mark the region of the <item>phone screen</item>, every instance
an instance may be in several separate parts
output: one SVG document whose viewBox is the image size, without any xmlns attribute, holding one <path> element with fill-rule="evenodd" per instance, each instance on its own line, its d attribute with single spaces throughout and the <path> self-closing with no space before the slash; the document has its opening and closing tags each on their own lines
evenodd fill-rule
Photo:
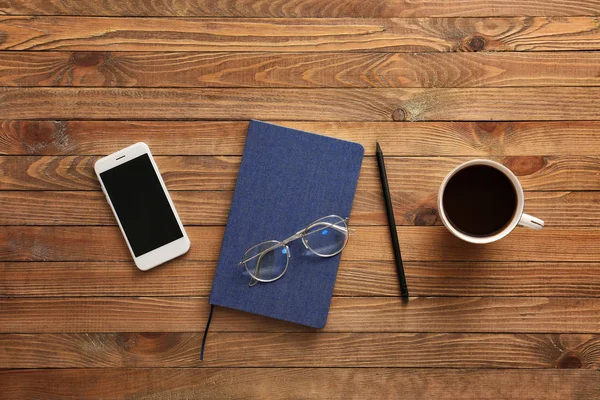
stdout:
<svg viewBox="0 0 600 400">
<path fill-rule="evenodd" d="M 134 254 L 138 257 L 182 237 L 183 233 L 179 226 L 173 211 L 157 176 L 148 154 L 144 154 L 100 174 L 100 176 Z"/>
</svg>

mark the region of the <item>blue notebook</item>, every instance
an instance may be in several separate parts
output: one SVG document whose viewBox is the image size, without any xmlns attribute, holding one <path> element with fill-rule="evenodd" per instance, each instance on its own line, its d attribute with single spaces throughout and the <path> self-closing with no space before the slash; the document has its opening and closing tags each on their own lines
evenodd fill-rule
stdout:
<svg viewBox="0 0 600 400">
<path fill-rule="evenodd" d="M 248 248 L 268 240 L 284 240 L 319 218 L 330 215 L 338 215 L 346 219 L 350 214 L 365 148 L 359 144 L 256 121 L 251 121 L 235 190 L 210 297 L 210 304 L 241 310 L 316 328 L 325 327 L 341 254 L 328 258 L 319 257 L 307 251 L 300 240 L 289 243 L 290 255 L 289 266 L 284 276 L 277 281 L 249 286 L 249 275 L 243 266 L 238 266 Z M 350 233 L 349 246 L 354 241 Z"/>
</svg>

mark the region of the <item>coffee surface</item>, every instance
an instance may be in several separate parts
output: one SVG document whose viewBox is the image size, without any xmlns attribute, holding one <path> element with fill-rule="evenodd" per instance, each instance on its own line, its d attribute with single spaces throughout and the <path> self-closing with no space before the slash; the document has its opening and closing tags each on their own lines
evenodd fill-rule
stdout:
<svg viewBox="0 0 600 400">
<path fill-rule="evenodd" d="M 492 236 L 506 227 L 514 216 L 517 206 L 517 193 L 510 179 L 502 172 L 492 167 L 484 165 L 474 165 L 463 169 L 458 172 L 449 180 L 443 193 L 442 202 L 448 220 L 455 228 L 465 234 L 473 236 Z"/>
</svg>

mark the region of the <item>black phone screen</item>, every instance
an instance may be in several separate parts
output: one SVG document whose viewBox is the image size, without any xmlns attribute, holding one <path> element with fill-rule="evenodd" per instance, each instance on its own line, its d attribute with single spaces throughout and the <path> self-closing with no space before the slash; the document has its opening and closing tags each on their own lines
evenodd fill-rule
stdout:
<svg viewBox="0 0 600 400">
<path fill-rule="evenodd" d="M 182 237 L 183 233 L 179 226 L 173 211 L 164 192 L 148 154 L 144 154 L 109 170 L 99 174 L 135 256 L 138 257 Z"/>
</svg>

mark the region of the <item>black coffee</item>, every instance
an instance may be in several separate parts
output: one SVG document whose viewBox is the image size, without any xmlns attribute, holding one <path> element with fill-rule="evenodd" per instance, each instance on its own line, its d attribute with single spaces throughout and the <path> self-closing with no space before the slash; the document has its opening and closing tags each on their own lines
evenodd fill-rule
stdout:
<svg viewBox="0 0 600 400">
<path fill-rule="evenodd" d="M 490 236 L 500 231 L 508 225 L 514 216 L 517 206 L 517 194 L 515 188 L 509 178 L 503 173 L 493 167 L 482 165 L 473 165 L 465 168 L 456 173 L 448 182 L 443 193 L 442 201 L 446 216 L 453 227 L 465 234 L 473 236 Z"/>
</svg>

